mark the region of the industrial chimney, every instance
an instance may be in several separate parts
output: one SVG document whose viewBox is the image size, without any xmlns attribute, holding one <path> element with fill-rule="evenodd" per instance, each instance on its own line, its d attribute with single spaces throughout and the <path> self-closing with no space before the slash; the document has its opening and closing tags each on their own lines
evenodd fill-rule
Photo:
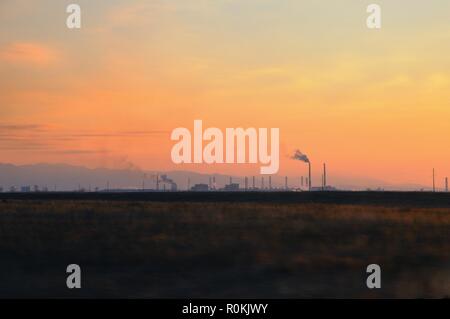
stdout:
<svg viewBox="0 0 450 319">
<path fill-rule="evenodd" d="M 312 185 L 311 180 L 311 164 L 312 163 L 308 162 L 309 172 L 308 183 L 309 191 L 311 191 L 311 183 Z"/>
<path fill-rule="evenodd" d="M 433 192 L 435 192 L 435 170 L 433 167 L 433 179 L 432 177 L 433 181 Z"/>
<path fill-rule="evenodd" d="M 311 191 L 311 163 L 307 155 L 302 153 L 300 150 L 296 150 L 294 154 L 291 158 L 292 159 L 296 160 L 301 161 L 308 164 L 308 177 L 307 184 L 310 191 Z"/>
</svg>

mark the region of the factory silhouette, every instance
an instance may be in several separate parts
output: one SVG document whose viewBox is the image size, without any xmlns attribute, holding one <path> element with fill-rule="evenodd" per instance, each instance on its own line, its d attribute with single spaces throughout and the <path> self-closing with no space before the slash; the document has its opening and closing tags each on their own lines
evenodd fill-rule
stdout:
<svg viewBox="0 0 450 319">
<path fill-rule="evenodd" d="M 11 165 L 0 165 L 0 192 L 19 193 L 48 192 L 309 192 L 319 192 L 348 191 L 353 189 L 330 184 L 326 162 L 320 165 L 322 173 L 320 177 L 316 175 L 318 182 L 314 183 L 311 174 L 311 162 L 305 155 L 298 151 L 292 158 L 307 164 L 307 174 L 300 176 L 260 175 L 256 176 L 229 176 L 214 174 L 209 175 L 192 172 L 175 171 L 166 173 L 134 171 L 118 171 L 103 169 L 96 169 L 92 170 L 84 168 L 67 166 L 67 170 L 70 174 L 59 171 L 60 167 L 56 166 L 56 172 L 49 173 L 51 165 L 45 166 L 45 170 L 39 174 L 34 171 L 29 167 L 20 173 L 14 171 L 22 168 Z M 412 191 L 448 192 L 448 178 L 444 177 L 444 183 L 439 188 L 434 168 L 429 187 L 416 186 Z M 384 187 L 366 187 L 359 190 L 372 191 L 385 191 Z M 63 180 L 72 180 L 71 186 L 63 185 Z M 398 188 L 388 188 L 387 190 L 398 190 Z M 99 174 L 98 171 L 107 173 Z M 87 175 L 90 179 L 86 179 Z"/>
<path fill-rule="evenodd" d="M 272 183 L 272 176 L 247 176 L 243 178 L 243 183 L 237 182 L 235 178 L 229 176 L 229 182 L 219 187 L 215 176 L 210 176 L 208 183 L 191 183 L 191 178 L 187 177 L 187 187 L 182 189 L 166 174 L 154 174 L 150 176 L 144 174 L 141 187 L 116 188 L 107 180 L 104 188 L 85 186 L 80 185 L 72 191 L 85 192 L 166 192 L 189 191 L 197 192 L 224 191 L 232 192 L 237 191 L 309 191 L 335 191 L 338 189 L 326 184 L 326 173 L 324 164 L 324 173 L 321 186 L 313 187 L 310 177 L 302 176 L 296 179 L 297 185 L 290 185 L 288 176 L 284 176 L 284 184 L 276 183 Z M 0 192 L 46 192 L 59 191 L 56 187 L 52 189 L 47 186 L 41 187 L 37 185 L 23 185 L 18 187 L 12 186 L 8 189 L 0 188 Z"/>
<path fill-rule="evenodd" d="M 91 185 L 86 186 L 79 184 L 77 188 L 72 190 L 79 192 L 175 192 L 179 191 L 208 192 L 220 191 L 231 192 L 246 191 L 250 192 L 261 191 L 267 192 L 294 191 L 335 191 L 338 189 L 327 184 L 327 178 L 326 163 L 323 164 L 323 171 L 320 186 L 312 187 L 311 163 L 306 155 L 297 150 L 291 158 L 308 164 L 308 176 L 301 176 L 291 180 L 293 184 L 289 184 L 289 176 L 284 176 L 284 183 L 276 182 L 272 182 L 272 175 L 248 176 L 243 177 L 243 183 L 235 180 L 242 180 L 242 178 L 229 177 L 229 182 L 221 185 L 216 181 L 216 175 L 208 176 L 208 183 L 191 183 L 191 177 L 187 176 L 187 182 L 186 187 L 180 188 L 175 181 L 166 174 L 154 173 L 144 173 L 142 176 L 142 184 L 134 187 L 116 187 L 108 180 L 105 181 L 105 187 L 91 187 Z M 11 186 L 4 191 L 27 193 L 30 192 L 42 192 L 59 191 L 56 185 L 52 188 L 47 186 L 40 187 L 37 185 L 22 185 L 20 186 Z M 0 185 L 0 193 L 5 190 Z"/>
</svg>

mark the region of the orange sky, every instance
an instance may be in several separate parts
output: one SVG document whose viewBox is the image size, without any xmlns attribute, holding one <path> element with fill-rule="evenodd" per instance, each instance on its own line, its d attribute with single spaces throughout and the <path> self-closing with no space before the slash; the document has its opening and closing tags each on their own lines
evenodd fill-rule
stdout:
<svg viewBox="0 0 450 319">
<path fill-rule="evenodd" d="M 322 162 L 326 161 L 334 174 L 375 178 L 394 183 L 430 183 L 431 167 L 436 167 L 439 176 L 450 175 L 450 30 L 449 26 L 450 8 L 448 1 L 378 1 L 383 10 L 383 28 L 377 31 L 366 29 L 365 4 L 355 0 L 347 1 L 345 6 L 327 1 L 224 0 L 210 1 L 78 1 L 82 8 L 82 30 L 68 30 L 65 26 L 65 3 L 43 0 L 33 2 L 5 0 L 0 5 L 0 162 L 21 164 L 42 162 L 79 164 L 91 167 L 136 167 L 153 170 L 185 169 L 230 174 L 257 174 L 260 165 L 175 166 L 170 159 L 170 132 L 178 126 L 192 129 L 194 119 L 202 119 L 205 127 L 280 127 L 280 174 L 297 175 L 304 165 L 289 160 L 288 156 L 297 147 L 310 156 L 316 175 Z"/>
</svg>

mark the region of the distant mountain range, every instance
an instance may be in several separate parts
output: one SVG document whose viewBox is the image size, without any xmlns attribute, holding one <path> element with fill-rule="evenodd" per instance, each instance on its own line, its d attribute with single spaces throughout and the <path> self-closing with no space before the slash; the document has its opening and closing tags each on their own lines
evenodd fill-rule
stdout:
<svg viewBox="0 0 450 319">
<path fill-rule="evenodd" d="M 24 165 L 0 164 L 0 186 L 4 191 L 14 187 L 19 190 L 23 186 L 32 186 L 37 185 L 40 189 L 47 188 L 51 190 L 65 191 L 83 189 L 119 189 L 142 189 L 143 185 L 147 189 L 156 189 L 156 172 L 133 169 L 113 169 L 99 168 L 93 169 L 65 164 L 40 164 Z M 338 189 L 353 190 L 379 189 L 392 190 L 413 190 L 428 189 L 422 185 L 405 184 L 393 185 L 380 180 L 365 178 L 330 176 L 330 184 Z M 188 180 L 191 186 L 200 183 L 209 184 L 209 177 L 215 177 L 217 187 L 220 188 L 229 183 L 230 176 L 218 174 L 210 175 L 186 171 L 170 171 L 166 172 L 159 172 L 160 189 L 164 188 L 163 175 L 167 175 L 167 180 L 171 179 L 177 184 L 179 190 L 187 190 Z M 272 176 L 272 188 L 284 188 L 284 176 Z M 299 187 L 299 178 L 289 177 L 289 187 Z M 233 183 L 238 183 L 244 188 L 244 177 L 231 176 Z M 256 175 L 256 186 L 260 187 L 261 177 Z M 265 187 L 268 187 L 268 176 L 265 176 Z M 248 186 L 252 186 L 252 178 L 249 177 Z"/>
</svg>

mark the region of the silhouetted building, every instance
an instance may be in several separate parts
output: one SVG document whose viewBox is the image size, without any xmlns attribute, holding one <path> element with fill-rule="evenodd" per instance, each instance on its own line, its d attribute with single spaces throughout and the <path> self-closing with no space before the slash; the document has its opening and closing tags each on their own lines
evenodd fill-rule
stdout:
<svg viewBox="0 0 450 319">
<path fill-rule="evenodd" d="M 313 187 L 312 186 L 311 191 L 334 191 L 338 190 L 334 187 L 328 185 L 328 186 L 317 187 Z"/>
<path fill-rule="evenodd" d="M 31 191 L 31 187 L 29 186 L 21 186 L 21 187 L 20 191 L 23 192 L 29 192 Z"/>
<path fill-rule="evenodd" d="M 239 191 L 239 184 L 237 183 L 230 183 L 232 184 L 225 185 L 224 190 L 227 191 Z"/>
<path fill-rule="evenodd" d="M 171 179 L 166 175 L 161 175 L 159 179 L 158 177 L 158 185 L 157 190 L 159 190 L 160 185 L 163 185 L 163 189 L 164 191 L 168 190 L 173 191 L 177 191 L 177 184 Z"/>
<path fill-rule="evenodd" d="M 209 191 L 209 189 L 208 184 L 196 184 L 189 190 L 194 191 Z"/>
</svg>

